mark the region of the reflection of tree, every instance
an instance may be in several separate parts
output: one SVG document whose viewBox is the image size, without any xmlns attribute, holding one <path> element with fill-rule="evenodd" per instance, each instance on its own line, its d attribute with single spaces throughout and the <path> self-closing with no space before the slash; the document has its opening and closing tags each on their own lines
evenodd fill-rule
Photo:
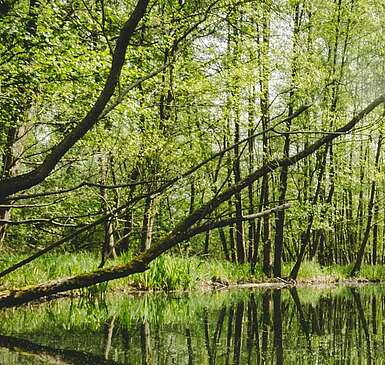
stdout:
<svg viewBox="0 0 385 365">
<path fill-rule="evenodd" d="M 63 365 L 69 364 L 76 365 L 80 364 L 85 365 L 119 365 L 120 363 L 110 360 L 104 359 L 103 357 L 88 353 L 79 351 L 63 349 L 59 349 L 48 346 L 37 344 L 28 340 L 18 338 L 10 336 L 4 336 L 0 335 L 0 347 L 9 349 L 9 350 L 38 358 L 53 363 L 59 363 Z"/>
<path fill-rule="evenodd" d="M 240 361 L 241 348 L 242 340 L 242 325 L 243 319 L 244 305 L 243 301 L 239 302 L 238 303 L 236 309 L 235 321 L 234 342 L 234 365 L 239 365 Z"/>
<path fill-rule="evenodd" d="M 231 345 L 232 329 L 232 325 L 234 313 L 234 309 L 233 305 L 231 305 L 229 310 L 228 323 L 227 333 L 226 344 L 226 360 L 225 364 L 228 365 L 230 364 L 230 359 Z"/>
<path fill-rule="evenodd" d="M 218 317 L 213 337 L 211 342 L 210 339 L 209 323 L 208 310 L 207 308 L 204 309 L 203 316 L 204 331 L 205 341 L 205 345 L 208 355 L 208 360 L 210 365 L 216 364 L 217 349 L 218 343 L 221 336 L 223 326 L 226 315 L 226 306 L 223 306 L 220 311 Z"/>
<path fill-rule="evenodd" d="M 261 342 L 262 348 L 262 357 L 263 361 L 265 361 L 267 356 L 268 344 L 269 335 L 270 317 L 270 293 L 271 292 L 267 291 L 263 293 L 262 306 L 262 344 Z"/>
<path fill-rule="evenodd" d="M 186 328 L 187 347 L 188 355 L 188 365 L 192 365 L 193 363 L 193 355 L 194 355 L 192 346 L 191 333 L 189 328 Z"/>
<path fill-rule="evenodd" d="M 147 320 L 144 320 L 142 324 L 140 324 L 141 349 L 142 355 L 142 365 L 151 365 L 152 363 L 151 348 L 151 340 L 150 329 L 149 324 Z"/>
<path fill-rule="evenodd" d="M 381 326 L 384 316 L 385 300 L 382 293 L 374 299 L 374 295 L 363 297 L 364 290 L 353 288 L 351 297 L 343 289 L 335 295 L 323 290 L 316 294 L 322 299 L 313 298 L 293 288 L 289 290 L 275 290 L 242 292 L 240 297 L 232 293 L 230 298 L 222 298 L 216 303 L 199 301 L 193 311 L 191 301 L 180 301 L 181 308 L 176 311 L 173 303 L 172 310 L 164 310 L 166 301 L 162 298 L 161 303 L 145 313 L 133 311 L 128 316 L 126 311 L 109 318 L 102 326 L 92 331 L 93 336 L 89 338 L 80 352 L 57 349 L 30 343 L 23 340 L 10 341 L 7 337 L 0 338 L 0 346 L 9 348 L 14 353 L 30 357 L 30 361 L 63 364 L 104 364 L 131 363 L 144 365 L 167 364 L 246 365 L 289 364 L 301 361 L 305 363 L 374 363 L 380 359 L 385 326 Z M 68 331 L 60 331 L 60 338 L 55 339 L 52 325 L 62 328 L 61 323 L 47 321 L 47 316 L 41 316 L 45 323 L 37 325 L 29 316 L 24 319 L 36 327 L 20 329 L 15 326 L 14 331 L 23 331 L 21 337 L 46 338 L 50 341 L 60 341 L 62 348 L 73 348 L 73 338 L 84 336 L 84 325 L 76 325 Z M 11 330 L 9 324 L 3 324 L 4 333 Z M 21 323 L 17 315 L 10 324 Z M 0 362 L 3 358 L 9 351 L 2 351 Z M 59 317 L 68 322 L 68 315 Z M 175 319 L 175 313 L 182 314 Z"/>
<path fill-rule="evenodd" d="M 353 296 L 358 312 L 359 319 L 362 325 L 364 332 L 366 342 L 367 350 L 367 363 L 370 364 L 372 363 L 371 358 L 372 360 L 371 350 L 370 339 L 370 335 L 368 325 L 365 314 L 362 304 L 360 295 L 356 289 L 355 288 L 351 288 L 351 292 Z"/>
<path fill-rule="evenodd" d="M 208 356 L 209 365 L 211 365 L 215 364 L 215 356 L 213 352 L 213 350 L 210 345 L 209 326 L 208 312 L 207 308 L 204 308 L 203 315 L 204 334 L 205 338 L 205 344 Z"/>
<path fill-rule="evenodd" d="M 305 334 L 308 346 L 308 350 L 311 352 L 312 351 L 311 346 L 311 342 L 309 326 L 308 322 L 305 318 L 305 317 L 302 305 L 299 298 L 297 290 L 294 286 L 293 288 L 290 289 L 290 293 L 294 302 L 296 309 L 297 309 L 299 322 L 303 333 Z"/>
<path fill-rule="evenodd" d="M 130 340 L 130 333 L 128 328 L 126 327 L 128 326 L 123 326 L 121 329 L 122 343 L 124 351 L 124 362 L 127 363 L 128 361 L 129 356 Z"/>
<path fill-rule="evenodd" d="M 249 297 L 247 309 L 247 339 L 246 343 L 247 349 L 247 364 L 252 364 L 252 357 L 254 341 L 254 336 L 256 335 L 257 344 L 256 348 L 257 358 L 259 353 L 258 334 L 258 321 L 256 315 L 256 305 L 254 295 L 250 293 Z M 259 358 L 258 361 L 259 364 Z"/>
<path fill-rule="evenodd" d="M 251 324 L 254 333 L 253 336 L 255 336 L 256 359 L 257 364 L 260 364 L 261 360 L 260 348 L 259 333 L 259 323 L 257 313 L 257 308 L 254 294 L 250 296 L 250 301 L 249 301 L 251 309 L 252 315 L 253 320 Z"/>
<path fill-rule="evenodd" d="M 273 290 L 273 306 L 274 310 L 273 315 L 273 320 L 274 340 L 274 344 L 276 355 L 276 365 L 282 365 L 284 362 L 283 348 L 282 339 L 282 329 L 281 296 L 281 290 Z"/>
<path fill-rule="evenodd" d="M 114 328 L 115 318 L 117 317 L 113 316 L 112 318 L 108 320 L 105 326 L 105 359 L 108 359 L 111 349 L 112 340 Z"/>
</svg>

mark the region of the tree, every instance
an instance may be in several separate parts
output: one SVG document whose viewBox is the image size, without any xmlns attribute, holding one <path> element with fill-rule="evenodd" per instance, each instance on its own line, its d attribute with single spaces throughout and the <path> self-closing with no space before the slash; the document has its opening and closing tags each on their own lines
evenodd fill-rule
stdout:
<svg viewBox="0 0 385 365">
<path fill-rule="evenodd" d="M 275 159 L 257 169 L 250 175 L 242 179 L 239 183 L 232 186 L 195 210 L 178 223 L 171 232 L 164 238 L 160 240 L 142 253 L 133 258 L 129 263 L 122 265 L 104 269 L 99 269 L 93 272 L 62 279 L 49 283 L 45 283 L 32 287 L 4 292 L 0 296 L 0 306 L 13 306 L 28 302 L 35 299 L 69 290 L 90 286 L 99 283 L 127 276 L 145 271 L 153 260 L 176 245 L 192 237 L 196 232 L 200 233 L 199 227 L 194 227 L 194 225 L 202 220 L 206 216 L 212 212 L 231 197 L 245 189 L 252 183 L 258 179 L 283 166 L 290 166 L 312 154 L 321 147 L 329 143 L 335 139 L 348 132 L 367 115 L 380 105 L 385 103 L 385 95 L 382 95 L 369 104 L 357 114 L 346 124 L 332 133 L 320 138 L 306 149 L 292 156 L 280 159 Z"/>
</svg>

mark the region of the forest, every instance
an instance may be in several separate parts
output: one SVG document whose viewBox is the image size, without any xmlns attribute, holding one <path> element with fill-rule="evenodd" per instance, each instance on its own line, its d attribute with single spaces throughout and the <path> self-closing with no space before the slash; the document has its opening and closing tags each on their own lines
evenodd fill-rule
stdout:
<svg viewBox="0 0 385 365">
<path fill-rule="evenodd" d="M 0 0 L 0 243 L 3 254 L 0 265 L 0 306 L 12 306 L 50 295 L 126 277 L 149 277 L 150 267 L 163 281 L 166 269 L 189 277 L 203 265 L 219 265 L 226 270 L 241 270 L 244 281 L 280 279 L 295 282 L 304 266 L 323 274 L 335 266 L 347 277 L 360 277 L 364 268 L 375 280 L 385 279 L 385 208 L 383 135 L 385 112 L 384 48 L 385 4 L 378 0 L 39 0 Z"/>
</svg>

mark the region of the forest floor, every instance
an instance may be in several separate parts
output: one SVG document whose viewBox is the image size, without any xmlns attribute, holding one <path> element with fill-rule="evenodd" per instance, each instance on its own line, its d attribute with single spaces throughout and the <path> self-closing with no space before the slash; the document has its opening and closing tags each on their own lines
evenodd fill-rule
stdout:
<svg viewBox="0 0 385 365">
<path fill-rule="evenodd" d="M 325 286 L 346 285 L 355 286 L 373 282 L 385 282 L 385 265 L 363 265 L 360 275 L 354 279 L 348 278 L 352 265 L 335 265 L 328 267 L 322 267 L 314 262 L 303 262 L 296 282 L 286 279 L 272 279 L 265 276 L 260 266 L 256 267 L 253 274 L 248 264 L 240 265 L 208 257 L 185 256 L 165 254 L 154 261 L 146 272 L 134 275 L 78 291 L 79 295 L 113 291 L 129 292 L 152 291 L 160 291 L 219 290 L 245 287 L 278 288 L 296 286 Z M 0 290 L 14 289 L 45 282 L 94 270 L 99 266 L 99 258 L 90 252 L 79 252 L 77 253 L 50 253 L 9 274 L 2 279 Z M 24 258 L 25 256 L 13 253 L 4 256 L 0 264 L 0 270 L 7 268 Z M 128 254 L 115 260 L 110 260 L 106 266 L 128 262 L 132 257 Z M 288 277 L 292 264 L 287 262 L 283 266 L 283 278 Z"/>
</svg>

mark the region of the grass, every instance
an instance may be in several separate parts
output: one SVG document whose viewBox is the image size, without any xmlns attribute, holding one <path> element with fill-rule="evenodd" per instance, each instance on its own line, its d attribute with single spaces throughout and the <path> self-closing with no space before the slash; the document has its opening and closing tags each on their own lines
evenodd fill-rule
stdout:
<svg viewBox="0 0 385 365">
<path fill-rule="evenodd" d="M 101 295 L 109 289 L 125 289 L 132 286 L 142 290 L 192 290 L 202 286 L 214 284 L 218 286 L 224 286 L 232 284 L 268 281 L 268 278 L 263 274 L 261 266 L 257 266 L 253 275 L 250 270 L 250 266 L 246 264 L 236 264 L 211 258 L 173 256 L 169 254 L 164 254 L 153 262 L 145 273 L 137 274 L 89 289 L 81 291 L 84 295 Z M 0 289 L 9 289 L 22 287 L 94 270 L 98 267 L 99 261 L 98 256 L 88 252 L 79 252 L 77 253 L 51 253 L 41 257 L 20 269 L 3 278 Z M 297 279 L 307 281 L 314 280 L 328 282 L 347 279 L 352 266 L 344 266 L 336 265 L 325 268 L 314 262 L 303 262 Z M 385 281 L 385 267 L 380 265 L 374 266 L 364 265 L 360 273 L 360 277 L 373 281 Z M 4 257 L 0 263 L 0 269 L 2 270 L 21 260 L 23 256 L 15 254 L 9 254 Z M 129 261 L 132 256 L 128 254 L 120 257 L 114 261 L 109 261 L 108 265 L 121 264 Z M 283 275 L 288 277 L 292 264 L 283 264 Z"/>
</svg>

